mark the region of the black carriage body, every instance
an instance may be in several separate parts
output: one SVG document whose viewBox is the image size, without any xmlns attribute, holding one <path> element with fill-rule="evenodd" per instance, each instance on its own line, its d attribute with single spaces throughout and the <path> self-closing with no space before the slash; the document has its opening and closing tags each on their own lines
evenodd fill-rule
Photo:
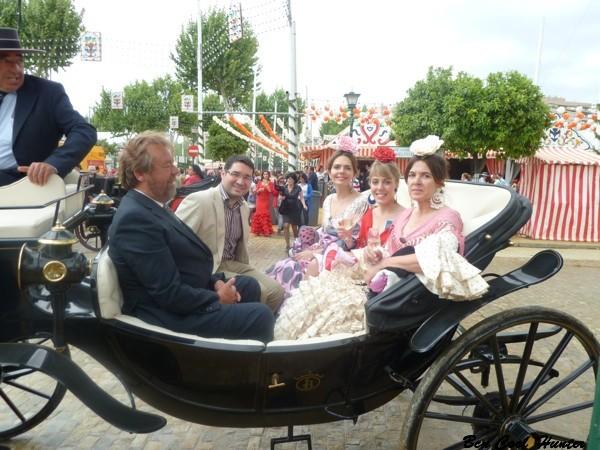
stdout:
<svg viewBox="0 0 600 450">
<path fill-rule="evenodd" d="M 138 327 L 117 319 L 104 319 L 100 317 L 96 295 L 96 281 L 93 275 L 69 289 L 65 323 L 65 338 L 68 343 L 85 351 L 116 375 L 134 394 L 161 411 L 189 421 L 216 426 L 245 427 L 261 427 L 320 423 L 356 417 L 374 409 L 389 401 L 404 389 L 414 387 L 418 379 L 448 345 L 461 318 L 486 303 L 502 295 L 505 287 L 492 289 L 488 295 L 469 309 L 454 307 L 452 302 L 442 301 L 427 291 L 413 275 L 368 302 L 366 308 L 370 333 L 361 336 L 315 342 L 280 345 L 186 338 Z M 17 244 L 2 253 L 3 267 L 13 267 L 10 276 L 3 270 L 2 288 L 10 297 L 2 296 L 0 342 L 6 342 L 52 329 L 52 313 L 49 293 L 41 287 L 31 287 L 19 293 L 15 286 Z M 488 265 L 496 252 L 507 246 L 510 238 L 529 219 L 530 203 L 511 191 L 510 198 L 503 210 L 468 236 L 466 256 L 481 269 Z M 515 289 L 539 281 L 548 274 L 522 281 L 516 280 L 511 287 Z M 418 327 L 429 318 L 427 334 Z M 411 341 L 416 334 L 420 339 L 418 345 Z"/>
</svg>

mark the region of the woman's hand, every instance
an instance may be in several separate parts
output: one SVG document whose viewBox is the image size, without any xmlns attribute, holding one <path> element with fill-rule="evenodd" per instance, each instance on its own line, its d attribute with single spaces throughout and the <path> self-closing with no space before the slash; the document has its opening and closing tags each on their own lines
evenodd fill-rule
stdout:
<svg viewBox="0 0 600 450">
<path fill-rule="evenodd" d="M 382 260 L 383 256 L 381 249 L 377 247 L 374 248 L 370 246 L 368 246 L 364 248 L 364 255 L 366 262 L 370 265 L 375 265 L 379 264 Z"/>
<path fill-rule="evenodd" d="M 376 264 L 376 265 L 369 267 L 365 272 L 363 276 L 364 281 L 365 281 L 368 285 L 377 273 L 378 272 L 384 268 L 382 264 Z"/>
<path fill-rule="evenodd" d="M 231 304 L 240 303 L 241 297 L 234 284 L 235 282 L 235 278 L 231 278 L 226 282 L 219 280 L 214 284 L 215 291 L 219 297 L 219 303 L 224 304 Z"/>
<path fill-rule="evenodd" d="M 304 260 L 311 260 L 314 256 L 314 252 L 311 250 L 304 250 L 292 256 L 294 257 L 292 258 L 297 261 Z"/>
</svg>

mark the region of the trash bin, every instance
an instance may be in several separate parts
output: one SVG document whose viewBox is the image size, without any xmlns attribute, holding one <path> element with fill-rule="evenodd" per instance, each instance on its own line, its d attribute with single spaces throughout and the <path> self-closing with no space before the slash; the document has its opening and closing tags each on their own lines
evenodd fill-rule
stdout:
<svg viewBox="0 0 600 450">
<path fill-rule="evenodd" d="M 319 226 L 319 211 L 321 204 L 321 196 L 322 196 L 320 191 L 313 191 L 311 200 L 311 204 L 309 210 L 308 225 L 313 226 Z"/>
</svg>

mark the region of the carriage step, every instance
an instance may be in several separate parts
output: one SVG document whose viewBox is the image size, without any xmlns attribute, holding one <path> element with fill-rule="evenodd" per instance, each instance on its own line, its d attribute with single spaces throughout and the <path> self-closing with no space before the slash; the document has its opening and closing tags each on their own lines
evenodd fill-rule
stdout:
<svg viewBox="0 0 600 450">
<path fill-rule="evenodd" d="M 271 450 L 275 450 L 275 445 L 285 443 L 297 442 L 306 441 L 308 450 L 312 450 L 312 442 L 310 434 L 294 435 L 293 430 L 293 425 L 288 427 L 288 434 L 286 437 L 274 438 L 271 439 Z"/>
<path fill-rule="evenodd" d="M 452 330 L 466 317 L 483 306 L 502 296 L 541 282 L 555 275 L 561 268 L 563 264 L 562 256 L 554 250 L 542 250 L 535 255 L 521 267 L 489 281 L 490 289 L 482 298 L 476 300 L 459 302 L 445 301 L 445 305 L 426 320 L 413 335 L 410 342 L 411 349 L 416 352 L 423 353 L 432 349 L 448 332 Z"/>
<path fill-rule="evenodd" d="M 100 417 L 116 427 L 122 430 L 134 433 L 149 433 L 164 427 L 167 421 L 163 417 L 131 408 L 118 401 L 104 391 L 75 363 L 69 358 L 50 348 L 38 345 L 23 343 L 0 343 L 0 364 L 23 367 L 36 370 L 49 376 L 61 383 L 89 408 Z"/>
</svg>

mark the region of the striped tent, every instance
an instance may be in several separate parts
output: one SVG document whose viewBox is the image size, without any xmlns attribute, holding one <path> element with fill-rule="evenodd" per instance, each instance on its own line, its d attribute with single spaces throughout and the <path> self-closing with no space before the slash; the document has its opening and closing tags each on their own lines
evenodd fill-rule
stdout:
<svg viewBox="0 0 600 450">
<path fill-rule="evenodd" d="M 521 171 L 520 192 L 532 201 L 533 211 L 531 219 L 520 231 L 525 235 L 534 239 L 575 241 L 582 242 L 600 242 L 600 156 L 589 151 L 581 150 L 571 147 L 547 146 L 539 149 L 534 157 L 521 159 Z"/>
</svg>

